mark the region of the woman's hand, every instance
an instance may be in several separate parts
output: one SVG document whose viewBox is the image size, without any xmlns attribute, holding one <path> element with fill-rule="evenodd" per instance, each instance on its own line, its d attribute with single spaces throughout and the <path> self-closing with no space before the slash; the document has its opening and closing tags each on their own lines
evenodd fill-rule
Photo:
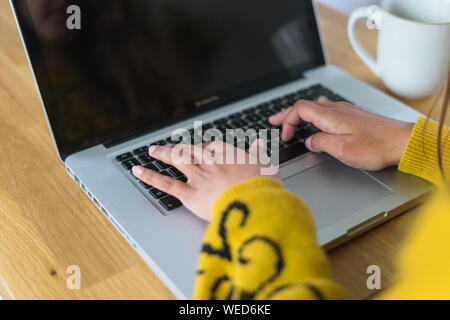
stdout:
<svg viewBox="0 0 450 320">
<path fill-rule="evenodd" d="M 295 127 L 302 121 L 311 122 L 322 131 L 306 139 L 306 146 L 310 151 L 319 153 L 324 152 L 329 154 L 347 165 L 357 168 L 373 171 L 379 170 L 399 163 L 404 152 L 415 124 L 395 120 L 375 114 L 344 102 L 333 102 L 322 96 L 317 102 L 299 101 L 292 107 L 284 110 L 270 118 L 271 124 L 283 127 L 282 140 L 287 141 L 293 138 Z"/>
<path fill-rule="evenodd" d="M 211 211 L 212 207 L 221 194 L 236 184 L 261 176 L 263 167 L 271 166 L 265 147 L 266 143 L 258 140 L 251 147 L 249 153 L 220 142 L 215 142 L 201 146 L 184 146 L 176 151 L 177 146 L 153 146 L 149 148 L 149 153 L 152 157 L 174 166 L 188 178 L 188 182 L 184 183 L 173 178 L 162 175 L 154 171 L 139 166 L 133 167 L 133 174 L 144 182 L 178 198 L 189 210 L 204 220 L 211 221 Z M 244 164 L 219 164 L 228 163 L 226 157 L 230 154 L 234 155 L 235 163 L 246 163 Z M 281 178 L 276 174 L 270 177 L 281 183 Z M 241 162 L 236 162 L 239 155 Z"/>
</svg>

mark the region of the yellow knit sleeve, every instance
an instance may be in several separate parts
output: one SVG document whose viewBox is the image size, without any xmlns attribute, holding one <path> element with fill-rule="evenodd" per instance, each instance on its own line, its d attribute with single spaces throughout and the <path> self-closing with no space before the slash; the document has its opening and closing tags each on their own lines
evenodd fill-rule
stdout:
<svg viewBox="0 0 450 320">
<path fill-rule="evenodd" d="M 418 218 L 410 227 L 407 235 L 400 251 L 399 257 L 397 261 L 397 268 L 398 272 L 397 281 L 377 298 L 382 299 L 443 299 L 448 300 L 450 297 L 450 239 L 449 235 L 450 225 L 450 189 L 442 188 L 435 198 L 424 206 L 424 210 Z"/>
<path fill-rule="evenodd" d="M 345 298 L 343 291 L 332 279 L 329 265 L 324 252 L 317 243 L 313 219 L 307 207 L 302 201 L 282 187 L 279 183 L 267 178 L 256 178 L 237 185 L 226 191 L 216 202 L 213 208 L 213 220 L 206 233 L 199 261 L 198 273 L 194 297 L 198 299 L 336 299 Z"/>
<path fill-rule="evenodd" d="M 439 126 L 437 122 L 427 119 L 423 117 L 419 117 L 408 143 L 407 148 L 400 162 L 399 167 L 400 171 L 418 176 L 436 184 L 442 184 L 442 175 L 439 167 L 438 156 L 438 130 Z M 450 132 L 450 128 L 444 127 L 442 135 L 442 141 L 444 141 L 441 147 L 443 158 L 443 165 L 446 172 L 450 174 L 450 143 L 448 140 Z"/>
</svg>

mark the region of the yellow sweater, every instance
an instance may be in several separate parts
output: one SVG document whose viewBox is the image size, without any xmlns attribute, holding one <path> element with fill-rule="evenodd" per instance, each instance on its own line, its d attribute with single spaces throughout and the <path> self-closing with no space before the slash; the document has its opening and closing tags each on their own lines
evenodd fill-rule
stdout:
<svg viewBox="0 0 450 320">
<path fill-rule="evenodd" d="M 342 289 L 332 278 L 328 261 L 324 252 L 317 243 L 313 219 L 306 205 L 294 195 L 287 191 L 279 184 L 267 178 L 258 178 L 237 185 L 228 190 L 218 199 L 213 208 L 213 220 L 207 231 L 199 260 L 198 276 L 194 295 L 196 299 L 341 299 L 346 297 Z M 444 189 L 442 194 L 426 207 L 423 214 L 413 227 L 402 251 L 399 261 L 399 280 L 381 297 L 385 299 L 450 298 L 450 192 Z M 436 183 L 440 183 L 440 173 L 437 158 L 437 124 L 431 121 L 427 122 L 424 118 L 419 118 L 398 169 Z M 450 169 L 450 145 L 444 147 L 445 167 Z M 446 127 L 445 138 L 450 133 L 450 129 Z"/>
</svg>

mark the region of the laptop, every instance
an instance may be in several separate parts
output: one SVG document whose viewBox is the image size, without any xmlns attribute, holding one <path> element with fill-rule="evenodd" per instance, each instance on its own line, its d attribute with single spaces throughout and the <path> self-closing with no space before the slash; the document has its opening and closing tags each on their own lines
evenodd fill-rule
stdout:
<svg viewBox="0 0 450 320">
<path fill-rule="evenodd" d="M 10 0 L 23 39 L 58 155 L 65 165 L 69 174 L 106 217 L 176 296 L 181 299 L 192 297 L 196 276 L 197 261 L 207 224 L 188 212 L 177 199 L 137 180 L 129 170 L 139 164 L 186 182 L 183 172 L 148 156 L 148 147 L 153 144 L 166 145 L 175 130 L 182 128 L 193 131 L 195 121 L 202 121 L 203 129 L 250 128 L 269 128 L 268 117 L 301 99 L 314 100 L 323 95 L 334 101 L 349 101 L 368 110 L 393 118 L 414 122 L 419 115 L 416 111 L 366 84 L 327 62 L 313 1 L 286 0 L 281 4 L 271 0 L 223 1 L 197 0 L 150 0 L 96 1 L 82 0 L 40 1 Z M 314 215 L 319 243 L 328 250 L 418 204 L 433 189 L 432 185 L 418 178 L 398 172 L 394 167 L 376 173 L 352 169 L 327 155 L 310 153 L 304 146 L 305 138 L 314 133 L 315 127 L 305 123 L 297 131 L 293 141 L 280 144 L 279 154 L 280 166 L 279 171 L 286 188 L 298 195 L 307 203 Z"/>
</svg>

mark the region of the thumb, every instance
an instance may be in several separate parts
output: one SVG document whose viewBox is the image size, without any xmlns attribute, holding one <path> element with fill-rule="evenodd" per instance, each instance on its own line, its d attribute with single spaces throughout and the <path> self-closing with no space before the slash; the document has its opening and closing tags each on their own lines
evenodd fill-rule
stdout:
<svg viewBox="0 0 450 320">
<path fill-rule="evenodd" d="M 314 135 L 309 137 L 305 142 L 306 147 L 311 151 L 316 153 L 320 153 L 324 152 L 329 154 L 336 158 L 340 156 L 339 149 L 342 143 L 343 136 L 331 134 L 323 132 L 319 132 Z"/>
<path fill-rule="evenodd" d="M 331 130 L 336 130 L 336 128 L 341 121 L 338 114 L 331 108 L 325 107 L 309 101 L 300 100 L 296 104 L 286 115 L 283 121 L 283 128 L 282 139 L 285 141 L 289 141 L 295 135 L 295 129 L 302 121 L 309 122 L 313 124 L 322 131 L 327 132 Z"/>
</svg>

